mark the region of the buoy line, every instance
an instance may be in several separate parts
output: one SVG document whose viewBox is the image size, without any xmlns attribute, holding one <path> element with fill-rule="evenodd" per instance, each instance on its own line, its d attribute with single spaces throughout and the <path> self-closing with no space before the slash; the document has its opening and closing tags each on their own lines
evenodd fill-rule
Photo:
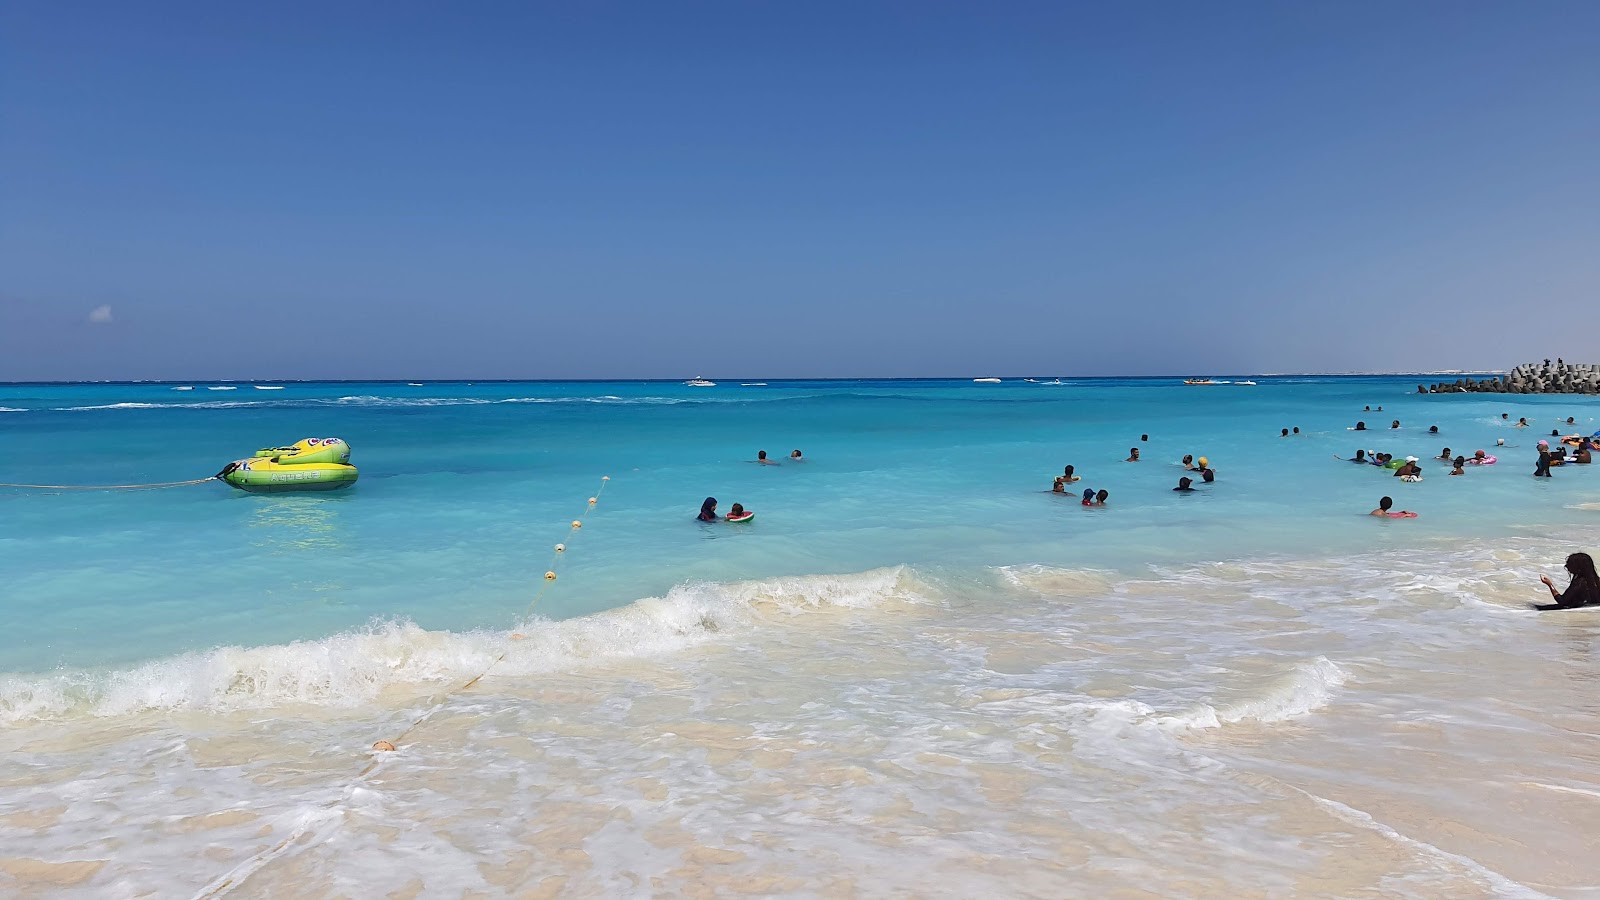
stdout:
<svg viewBox="0 0 1600 900">
<path fill-rule="evenodd" d="M 344 787 L 339 796 L 321 805 L 319 811 L 332 811 L 350 797 L 354 788 L 381 765 L 385 753 L 395 752 L 407 736 L 433 716 L 453 696 L 474 686 L 507 656 L 508 651 L 502 651 L 484 670 L 458 686 L 436 695 L 431 706 L 390 740 L 380 740 L 373 744 L 374 757 Z M 250 857 L 201 889 L 195 896 L 195 900 L 207 900 L 227 893 L 299 841 L 314 825 L 302 817 L 302 822 L 282 841 Z M 567 542 L 555 544 L 550 566 L 543 575 L 542 583 L 523 616 L 527 617 L 557 579 L 556 567 L 566 552 L 567 545 L 582 528 L 584 519 L 594 510 L 610 476 L 604 475 L 599 489 L 589 498 L 582 514 L 571 522 Z M 512 633 L 511 640 L 523 640 L 523 634 Z"/>
</svg>

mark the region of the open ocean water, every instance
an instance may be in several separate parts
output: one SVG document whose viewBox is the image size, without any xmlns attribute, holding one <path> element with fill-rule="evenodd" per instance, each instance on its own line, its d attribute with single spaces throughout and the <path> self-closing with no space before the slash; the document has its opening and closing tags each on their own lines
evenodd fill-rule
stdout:
<svg viewBox="0 0 1600 900">
<path fill-rule="evenodd" d="M 216 482 L 150 491 L 0 491 L 0 893 L 12 896 L 1108 896 L 1600 896 L 1600 611 L 1532 613 L 1568 552 L 1599 550 L 1600 472 L 1564 466 L 1550 480 L 1530 477 L 1540 434 L 1600 430 L 1600 398 L 1410 395 L 1421 376 L 1256 378 L 1258 385 L 1181 386 L 1178 379 L 718 383 L 289 383 L 271 392 L 243 383 L 0 385 L 0 482 L 68 485 L 164 482 L 204 477 L 254 450 L 317 435 L 347 439 L 362 480 L 343 493 L 250 495 Z M 1421 484 L 1334 459 L 1361 447 L 1423 458 Z M 1047 491 L 1066 463 L 1110 501 L 1093 510 Z M 1184 453 L 1209 457 L 1218 481 L 1189 496 L 1172 492 Z M 758 513 L 742 526 L 693 520 L 705 496 Z M 1443 447 L 1501 457 L 1456 478 L 1435 457 Z M 1385 493 L 1418 520 L 1365 517 Z M 541 595 L 555 542 L 566 542 L 557 580 Z M 783 465 L 751 463 L 762 448 Z"/>
</svg>

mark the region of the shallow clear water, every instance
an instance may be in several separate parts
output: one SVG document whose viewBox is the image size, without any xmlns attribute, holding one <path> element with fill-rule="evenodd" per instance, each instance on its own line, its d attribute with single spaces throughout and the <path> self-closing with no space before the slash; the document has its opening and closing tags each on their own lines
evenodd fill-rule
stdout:
<svg viewBox="0 0 1600 900">
<path fill-rule="evenodd" d="M 1600 476 L 1572 467 L 1532 479 L 1532 444 L 1570 414 L 1592 432 L 1595 399 L 1406 395 L 1420 378 L 1291 379 L 1190 388 L 1165 379 L 1067 383 L 837 382 L 698 388 L 661 384 L 288 384 L 283 391 L 173 391 L 171 385 L 0 386 L 0 481 L 50 484 L 156 482 L 202 477 L 256 447 L 333 434 L 349 440 L 363 480 L 340 495 L 247 495 L 214 483 L 149 492 L 1 492 L 0 746 L 14 765 L 0 777 L 0 886 L 118 897 L 222 888 L 248 895 L 560 891 L 581 895 L 724 893 L 1098 895 L 1121 886 L 1172 894 L 1579 894 L 1600 889 L 1600 865 L 1582 850 L 1600 825 L 1598 613 L 1529 613 L 1566 552 L 1589 548 Z M 1503 462 L 1453 478 L 1434 460 L 1418 485 L 1332 459 L 1362 446 L 1431 458 L 1443 447 L 1499 453 Z M 1112 498 L 1102 510 L 1044 492 L 1065 463 Z M 1208 455 L 1219 480 L 1196 496 L 1171 493 L 1182 454 Z M 692 521 L 706 494 L 759 513 L 742 527 Z M 1423 515 L 1405 522 L 1363 517 L 1383 493 Z M 779 458 L 798 446 L 808 461 L 765 467 L 749 462 L 760 448 Z M 555 541 L 567 542 L 558 581 L 539 595 Z M 402 747 L 360 778 L 378 738 Z M 605 476 L 611 477 L 580 532 L 568 532 Z"/>
</svg>

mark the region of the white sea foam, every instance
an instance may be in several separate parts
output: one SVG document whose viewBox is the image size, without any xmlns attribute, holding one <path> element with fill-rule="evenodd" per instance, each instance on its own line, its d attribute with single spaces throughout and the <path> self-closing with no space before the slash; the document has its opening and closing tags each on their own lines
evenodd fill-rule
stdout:
<svg viewBox="0 0 1600 900">
<path fill-rule="evenodd" d="M 1325 657 L 1318 658 L 1296 665 L 1291 672 L 1275 680 L 1260 694 L 1219 706 L 1203 705 L 1181 715 L 1160 717 L 1159 721 L 1164 727 L 1182 729 L 1202 729 L 1243 722 L 1273 724 L 1306 715 L 1326 705 L 1332 698 L 1336 690 L 1346 682 L 1348 673 Z"/>
<path fill-rule="evenodd" d="M 19 408 L 4 407 L 0 407 L 0 412 L 23 412 L 27 410 Z"/>
<path fill-rule="evenodd" d="M 923 594 L 908 570 L 899 567 L 849 575 L 796 577 L 732 583 L 689 583 L 617 609 L 564 621 L 533 618 L 512 632 L 476 631 L 467 632 L 427 631 L 408 621 L 387 621 L 319 640 L 252 648 L 226 647 L 164 659 L 109 673 L 72 672 L 38 676 L 0 675 L 0 726 L 63 715 L 123 716 L 149 710 L 228 710 L 295 705 L 353 706 L 373 700 L 386 688 L 464 680 L 492 668 L 495 676 L 525 676 L 579 668 L 607 661 L 671 652 L 819 610 L 875 607 L 890 602 L 918 602 Z"/>
</svg>

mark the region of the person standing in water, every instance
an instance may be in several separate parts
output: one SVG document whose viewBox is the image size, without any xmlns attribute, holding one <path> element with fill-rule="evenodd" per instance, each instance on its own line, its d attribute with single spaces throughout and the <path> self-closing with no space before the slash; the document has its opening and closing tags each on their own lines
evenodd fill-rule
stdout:
<svg viewBox="0 0 1600 900">
<path fill-rule="evenodd" d="M 704 501 L 696 520 L 703 522 L 714 522 L 718 520 L 716 512 L 717 502 L 716 498 L 712 497 L 707 497 Z"/>
<path fill-rule="evenodd" d="M 799 462 L 803 461 L 802 450 L 796 449 L 791 452 L 789 459 L 794 462 Z"/>
<path fill-rule="evenodd" d="M 1106 506 L 1106 500 L 1108 499 L 1109 493 L 1106 489 L 1100 489 L 1096 495 L 1096 501 L 1094 505 L 1102 507 Z"/>
<path fill-rule="evenodd" d="M 1453 462 L 1454 469 L 1448 474 L 1453 476 L 1465 474 L 1464 466 L 1465 460 L 1464 456 L 1457 456 Z"/>
<path fill-rule="evenodd" d="M 1378 517 L 1399 518 L 1416 518 L 1417 514 L 1407 510 L 1401 510 L 1397 512 L 1391 511 L 1393 503 L 1392 498 L 1385 496 L 1380 499 L 1378 508 L 1373 510 L 1369 515 Z"/>
<path fill-rule="evenodd" d="M 768 458 L 767 451 L 763 450 L 759 450 L 757 459 L 755 460 L 758 464 L 767 465 L 780 465 L 777 462 Z"/>
<path fill-rule="evenodd" d="M 1450 460 L 1454 458 L 1451 453 L 1451 448 L 1445 447 L 1440 455 L 1435 459 L 1446 460 Z"/>
<path fill-rule="evenodd" d="M 1193 455 L 1187 453 L 1182 460 L 1182 465 L 1185 470 L 1194 470 L 1195 468 Z"/>
<path fill-rule="evenodd" d="M 1600 578 L 1596 572 L 1594 561 L 1589 554 L 1580 552 L 1569 555 L 1564 566 L 1571 578 L 1568 588 L 1565 592 L 1558 591 L 1549 576 L 1541 576 L 1540 581 L 1549 589 L 1553 602 L 1549 604 L 1533 604 L 1533 609 L 1542 610 L 1568 609 L 1591 605 L 1600 605 Z"/>
<path fill-rule="evenodd" d="M 1171 490 L 1178 492 L 1196 492 L 1196 489 L 1192 487 L 1192 479 L 1185 477 L 1180 477 L 1177 487 Z"/>
<path fill-rule="evenodd" d="M 1054 480 L 1052 488 L 1052 493 L 1062 494 L 1066 494 L 1064 477 L 1058 475 Z"/>
<path fill-rule="evenodd" d="M 1552 460 L 1552 454 L 1549 448 L 1547 441 L 1541 440 L 1538 444 L 1538 459 L 1535 472 L 1535 477 L 1553 477 L 1550 471 Z"/>
<path fill-rule="evenodd" d="M 1095 505 L 1095 492 L 1093 488 L 1089 488 L 1084 490 L 1081 501 L 1081 505 L 1087 507 Z"/>
<path fill-rule="evenodd" d="M 1139 461 L 1140 450 L 1136 447 L 1132 447 L 1130 450 L 1130 456 L 1124 461 L 1129 462 L 1135 462 Z"/>
<path fill-rule="evenodd" d="M 1075 475 L 1075 467 L 1072 465 L 1065 465 L 1062 480 L 1067 483 L 1076 483 L 1082 479 Z"/>
<path fill-rule="evenodd" d="M 1199 457 L 1197 470 L 1200 474 L 1203 483 L 1213 483 L 1215 479 L 1215 473 L 1209 466 L 1207 457 Z"/>
</svg>

